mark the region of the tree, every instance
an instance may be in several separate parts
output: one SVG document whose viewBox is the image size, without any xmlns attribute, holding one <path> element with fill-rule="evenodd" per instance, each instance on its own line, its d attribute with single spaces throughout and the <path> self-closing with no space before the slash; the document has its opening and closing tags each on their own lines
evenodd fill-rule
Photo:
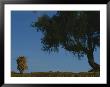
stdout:
<svg viewBox="0 0 110 87">
<path fill-rule="evenodd" d="M 24 71 L 25 70 L 29 67 L 27 67 L 26 57 L 22 56 L 19 56 L 16 61 L 17 61 L 17 68 L 22 75 Z"/>
<path fill-rule="evenodd" d="M 46 14 L 40 17 L 38 17 L 38 20 L 34 22 L 33 22 L 32 26 L 38 31 L 41 31 L 43 34 L 43 38 L 42 36 L 41 42 L 43 45 L 42 50 L 51 52 L 53 51 L 55 52 L 59 50 L 59 46 L 60 46 L 66 50 L 74 54 L 74 55 L 78 55 L 78 57 L 83 57 L 85 54 L 87 57 L 89 65 L 92 67 L 92 70 L 99 70 L 101 66 L 94 61 L 94 57 L 93 52 L 97 49 L 95 48 L 100 47 L 100 12 L 98 11 L 57 11 L 56 14 L 51 17 L 47 15 Z"/>
</svg>

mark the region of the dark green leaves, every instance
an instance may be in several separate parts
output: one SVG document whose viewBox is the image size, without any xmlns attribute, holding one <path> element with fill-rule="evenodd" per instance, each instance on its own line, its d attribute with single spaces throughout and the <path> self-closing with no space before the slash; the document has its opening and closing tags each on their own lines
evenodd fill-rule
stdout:
<svg viewBox="0 0 110 87">
<path fill-rule="evenodd" d="M 41 42 L 43 45 L 43 50 L 46 51 L 50 51 L 48 52 L 55 51 L 53 52 L 58 51 L 58 47 L 60 46 L 69 51 L 73 53 L 81 54 L 85 54 L 86 53 L 88 48 L 94 50 L 96 46 L 99 46 L 100 44 L 100 12 L 98 11 L 57 11 L 57 13 L 51 17 L 47 15 L 44 15 L 38 18 L 38 20 L 33 23 L 33 28 L 34 26 L 37 30 L 42 32 L 44 36 L 41 40 Z"/>
</svg>

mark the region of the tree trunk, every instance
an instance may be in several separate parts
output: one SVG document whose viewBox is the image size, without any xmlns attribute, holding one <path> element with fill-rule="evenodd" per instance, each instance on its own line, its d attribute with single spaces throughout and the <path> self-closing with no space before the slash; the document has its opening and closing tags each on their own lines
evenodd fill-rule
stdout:
<svg viewBox="0 0 110 87">
<path fill-rule="evenodd" d="M 93 68 L 92 69 L 91 71 L 99 71 L 100 69 L 100 65 L 95 62 L 94 60 L 93 53 L 88 53 L 87 56 L 89 65 Z"/>
<path fill-rule="evenodd" d="M 20 74 L 23 74 L 23 70 L 22 71 L 21 69 Z"/>
<path fill-rule="evenodd" d="M 92 69 L 91 71 L 99 71 L 100 69 L 100 65 L 95 62 L 94 59 L 93 53 L 94 49 L 93 42 L 93 35 L 94 34 L 90 33 L 88 35 L 88 40 L 87 41 L 88 47 L 86 52 L 88 60 L 89 65 L 93 68 Z"/>
</svg>

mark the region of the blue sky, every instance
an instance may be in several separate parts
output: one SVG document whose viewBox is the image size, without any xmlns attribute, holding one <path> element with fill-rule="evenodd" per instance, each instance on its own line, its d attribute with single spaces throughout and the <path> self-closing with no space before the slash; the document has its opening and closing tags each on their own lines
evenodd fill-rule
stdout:
<svg viewBox="0 0 110 87">
<path fill-rule="evenodd" d="M 37 20 L 38 17 L 43 15 L 44 13 L 49 15 L 50 16 L 51 16 L 57 12 L 51 11 L 50 12 L 46 11 L 47 12 L 41 11 L 36 12 L 28 11 L 12 11 L 11 14 L 11 70 L 14 71 L 18 72 L 17 68 L 16 60 L 18 56 L 26 56 L 27 60 L 28 68 L 29 69 L 24 72 L 41 72 L 54 71 L 58 71 L 75 72 L 82 72 L 87 71 L 92 68 L 88 64 L 86 56 L 80 60 L 78 60 L 78 58 L 67 51 L 63 50 L 65 49 L 60 48 L 59 53 L 52 53 L 50 54 L 41 50 L 42 46 L 41 41 L 40 43 L 41 36 L 42 38 L 42 33 L 40 32 L 36 32 L 36 30 L 35 29 L 31 27 L 32 22 L 36 20 Z M 98 63 L 99 63 L 100 58 L 100 50 L 98 47 L 96 52 L 94 52 L 95 61 Z"/>
</svg>

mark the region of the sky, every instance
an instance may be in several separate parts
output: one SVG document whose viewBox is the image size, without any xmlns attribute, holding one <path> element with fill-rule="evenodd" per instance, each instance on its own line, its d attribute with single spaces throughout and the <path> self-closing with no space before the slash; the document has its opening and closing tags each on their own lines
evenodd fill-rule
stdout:
<svg viewBox="0 0 110 87">
<path fill-rule="evenodd" d="M 17 67 L 16 58 L 17 60 L 18 56 L 25 56 L 27 60 L 28 68 L 29 69 L 24 72 L 41 72 L 56 71 L 73 72 L 84 72 L 90 70 L 91 68 L 88 63 L 87 57 L 85 56 L 80 60 L 79 61 L 77 57 L 67 51 L 66 52 L 63 48 L 59 48 L 59 52 L 57 53 L 50 53 L 50 54 L 41 50 L 42 46 L 41 41 L 42 33 L 40 32 L 38 32 L 31 26 L 32 22 L 37 21 L 37 19 L 38 17 L 44 15 L 42 14 L 46 14 L 50 16 L 51 16 L 57 12 L 53 11 L 39 11 L 35 12 L 31 11 L 12 11 L 11 14 L 11 71 L 13 71 L 18 72 Z M 95 61 L 99 64 L 100 62 L 100 50 L 98 47 L 96 52 L 94 52 Z"/>
</svg>

